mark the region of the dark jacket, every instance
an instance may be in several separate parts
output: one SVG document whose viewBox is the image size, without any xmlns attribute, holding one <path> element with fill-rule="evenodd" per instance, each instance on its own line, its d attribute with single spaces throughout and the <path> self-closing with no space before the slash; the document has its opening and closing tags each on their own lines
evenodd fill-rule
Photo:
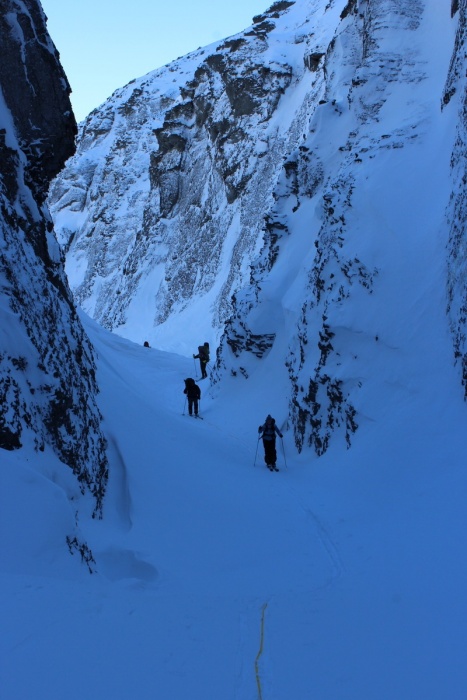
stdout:
<svg viewBox="0 0 467 700">
<path fill-rule="evenodd" d="M 185 388 L 183 392 L 190 399 L 201 399 L 201 391 L 199 386 L 195 382 L 192 378 L 185 379 Z"/>
<path fill-rule="evenodd" d="M 263 438 L 263 440 L 275 440 L 276 434 L 282 438 L 283 436 L 276 424 L 274 419 L 273 419 L 268 416 L 264 424 L 258 428 L 258 431 Z"/>
</svg>

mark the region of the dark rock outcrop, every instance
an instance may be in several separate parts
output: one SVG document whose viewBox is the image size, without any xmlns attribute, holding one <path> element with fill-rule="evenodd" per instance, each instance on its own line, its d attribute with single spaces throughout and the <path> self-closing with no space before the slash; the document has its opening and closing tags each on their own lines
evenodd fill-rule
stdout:
<svg viewBox="0 0 467 700">
<path fill-rule="evenodd" d="M 69 99 L 70 88 L 59 62 L 59 56 L 47 32 L 46 21 L 40 3 L 35 0 L 0 0 L 0 157 L 0 315 L 0 448 L 11 450 L 29 446 L 42 451 L 49 444 L 62 461 L 74 470 L 83 491 L 89 488 L 95 499 L 95 513 L 100 515 L 107 477 L 105 441 L 100 429 L 101 418 L 96 402 L 97 389 L 93 350 L 78 318 L 64 272 L 61 254 L 53 233 L 53 226 L 45 201 L 50 182 L 73 152 L 76 126 Z"/>
<path fill-rule="evenodd" d="M 465 398 L 467 399 L 467 256 L 466 226 L 467 222 L 467 178 L 466 169 L 467 147 L 467 83 L 465 69 L 465 54 L 467 42 L 467 4 L 466 0 L 453 3 L 453 14 L 458 11 L 458 23 L 455 44 L 443 98 L 443 109 L 454 108 L 449 102 L 457 92 L 460 100 L 459 117 L 456 139 L 451 159 L 452 176 L 453 184 L 448 212 L 450 229 L 448 247 L 448 310 L 454 345 L 454 356 L 461 369 Z"/>
<path fill-rule="evenodd" d="M 40 3 L 28 0 L 18 3 L 11 0 L 0 0 L 0 34 L 2 39 L 0 46 L 1 85 L 5 102 L 11 114 L 20 146 L 26 157 L 25 181 L 37 202 L 42 203 L 46 196 L 50 182 L 62 168 L 64 163 L 74 153 L 74 139 L 77 130 L 69 99 L 70 90 L 66 76 L 59 62 L 59 55 L 49 37 Z"/>
</svg>

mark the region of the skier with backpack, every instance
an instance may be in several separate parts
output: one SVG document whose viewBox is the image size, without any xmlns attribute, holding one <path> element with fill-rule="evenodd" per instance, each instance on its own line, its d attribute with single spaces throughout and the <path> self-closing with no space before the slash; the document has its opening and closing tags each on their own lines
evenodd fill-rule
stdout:
<svg viewBox="0 0 467 700">
<path fill-rule="evenodd" d="M 201 379 L 208 377 L 206 367 L 210 360 L 209 347 L 209 343 L 205 342 L 203 346 L 198 346 L 198 355 L 193 354 L 193 359 L 199 359 L 200 363 L 201 375 Z"/>
<path fill-rule="evenodd" d="M 187 397 L 188 403 L 188 411 L 190 416 L 194 415 L 193 414 L 193 408 L 195 417 L 198 417 L 199 404 L 198 403 L 201 398 L 201 391 L 199 387 L 195 382 L 193 378 L 188 378 L 184 380 L 185 382 L 185 388 L 183 392 Z"/>
<path fill-rule="evenodd" d="M 272 471 L 278 471 L 276 464 L 277 459 L 276 444 L 276 434 L 282 438 L 283 436 L 275 423 L 275 419 L 268 415 L 263 425 L 259 426 L 258 431 L 259 435 L 263 438 L 264 454 L 264 460 L 268 468 Z"/>
</svg>

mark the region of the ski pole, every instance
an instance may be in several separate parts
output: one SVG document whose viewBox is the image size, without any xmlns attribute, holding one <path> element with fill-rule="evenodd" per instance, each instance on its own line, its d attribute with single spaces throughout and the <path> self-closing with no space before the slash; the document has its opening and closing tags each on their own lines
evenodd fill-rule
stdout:
<svg viewBox="0 0 467 700">
<path fill-rule="evenodd" d="M 187 399 L 185 396 L 183 411 L 182 415 L 185 415 L 186 403 L 187 403 Z"/>
<path fill-rule="evenodd" d="M 254 465 L 252 466 L 256 466 L 256 462 L 257 454 L 259 445 L 260 437 L 262 436 L 258 437 L 256 450 L 255 454 Z"/>
<path fill-rule="evenodd" d="M 195 377 L 197 380 L 197 370 L 196 361 L 194 357 L 193 357 L 195 372 Z"/>
<path fill-rule="evenodd" d="M 281 438 L 281 442 L 283 451 L 284 461 L 286 467 L 288 470 L 288 467 L 286 459 L 285 450 L 282 436 Z"/>
</svg>

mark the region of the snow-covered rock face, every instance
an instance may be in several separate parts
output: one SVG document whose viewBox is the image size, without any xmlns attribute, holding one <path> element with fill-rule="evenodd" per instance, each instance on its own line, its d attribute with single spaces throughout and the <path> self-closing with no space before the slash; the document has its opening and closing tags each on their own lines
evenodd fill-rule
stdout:
<svg viewBox="0 0 467 700">
<path fill-rule="evenodd" d="M 322 455 L 336 438 L 349 447 L 358 426 L 371 423 L 388 397 L 388 386 L 408 384 L 395 358 L 405 353 L 408 376 L 417 376 L 421 356 L 435 374 L 439 356 L 426 351 L 424 292 L 433 285 L 445 310 L 447 222 L 446 212 L 451 196 L 452 222 L 459 221 L 456 208 L 462 207 L 465 130 L 458 115 L 462 69 L 465 2 L 446 7 L 437 0 L 299 0 L 276 3 L 243 33 L 188 56 L 119 90 L 81 125 L 77 152 L 53 185 L 50 202 L 67 258 L 67 271 L 78 302 L 103 325 L 141 343 L 145 337 L 159 347 L 186 352 L 213 336 L 219 340 L 214 378 L 219 394 L 259 372 L 284 423 L 293 428 L 298 451 L 309 446 Z M 464 329 L 460 289 L 451 293 L 451 318 Z M 452 223 L 451 252 L 462 247 L 462 235 Z M 456 262 L 450 276 L 464 290 L 462 270 Z M 464 353 L 465 331 L 458 331 L 458 354 Z"/>
<path fill-rule="evenodd" d="M 443 103 L 448 106 L 454 97 L 459 95 L 460 103 L 457 136 L 452 155 L 452 168 L 453 184 L 449 209 L 449 224 L 450 222 L 448 284 L 449 316 L 454 339 L 455 355 L 462 368 L 462 379 L 466 399 L 467 395 L 467 257 L 466 235 L 467 215 L 467 179 L 466 174 L 467 152 L 467 83 L 465 79 L 465 57 L 467 42 L 467 2 L 462 0 L 453 3 L 453 15 L 457 11 L 459 17 L 455 45 L 445 89 Z"/>
<path fill-rule="evenodd" d="M 249 278 L 249 263 L 260 248 L 265 214 L 272 202 L 272 192 L 286 156 L 301 141 L 322 78 L 314 69 L 330 37 L 310 34 L 308 12 L 296 11 L 293 2 L 278 2 L 267 12 L 255 18 L 252 27 L 241 34 L 190 55 L 119 90 L 81 125 L 76 153 L 51 188 L 50 203 L 58 234 L 67 254 L 67 272 L 78 303 L 102 325 L 140 342 L 145 338 L 163 347 L 181 349 L 172 339 L 172 320 L 177 317 L 191 329 L 194 305 L 199 309 L 197 323 L 201 338 L 221 335 L 222 324 L 231 313 L 231 294 Z M 290 93 L 294 104 L 284 109 L 284 96 Z"/>
<path fill-rule="evenodd" d="M 390 0 L 359 2 L 351 0 L 341 14 L 322 66 L 323 93 L 310 121 L 308 133 L 296 152 L 291 152 L 274 193 L 276 202 L 267 215 L 263 250 L 252 266 L 252 285 L 235 295 L 235 311 L 219 350 L 220 377 L 227 371 L 246 377 L 253 369 L 246 357 L 252 350 L 258 358 L 280 346 L 288 371 L 289 415 L 299 451 L 310 445 L 319 456 L 339 437 L 349 446 L 358 427 L 375 419 L 388 396 L 387 387 L 400 380 L 403 395 L 403 378 L 395 379 L 395 359 L 402 351 L 411 357 L 409 375 L 416 375 L 423 353 L 430 354 L 426 332 L 415 330 L 424 311 L 423 291 L 445 280 L 445 266 L 438 281 L 440 254 L 446 262 L 446 209 L 449 199 L 449 149 L 453 141 L 456 106 L 440 111 L 455 80 L 455 69 L 464 63 L 463 40 L 457 38 L 448 86 L 444 87 L 454 40 L 448 10 L 431 1 L 407 3 Z M 461 267 L 455 264 L 460 289 L 450 295 L 466 309 L 464 255 Z M 452 219 L 458 247 L 463 247 L 465 213 L 454 212 Z M 456 146 L 458 166 L 465 174 L 465 126 Z M 465 356 L 465 314 L 457 312 L 455 317 L 463 329 L 458 334 Z M 465 193 L 455 189 L 457 209 L 465 200 Z M 286 385 L 276 372 L 274 379 L 279 389 Z M 230 359 L 226 345 L 234 351 L 237 367 Z"/>
<path fill-rule="evenodd" d="M 100 513 L 107 475 L 105 441 L 100 430 L 100 416 L 96 401 L 95 366 L 92 349 L 78 318 L 64 272 L 61 254 L 53 233 L 53 226 L 45 201 L 50 182 L 73 152 L 76 127 L 69 100 L 69 87 L 59 62 L 57 53 L 47 33 L 45 20 L 40 3 L 35 0 L 2 0 L 0 18 L 0 148 L 1 160 L 0 185 L 0 312 L 2 316 L 0 327 L 0 448 L 11 450 L 27 447 L 42 450 L 49 444 L 64 463 L 71 467 L 84 488 L 89 488 L 95 498 L 96 511 Z"/>
</svg>

